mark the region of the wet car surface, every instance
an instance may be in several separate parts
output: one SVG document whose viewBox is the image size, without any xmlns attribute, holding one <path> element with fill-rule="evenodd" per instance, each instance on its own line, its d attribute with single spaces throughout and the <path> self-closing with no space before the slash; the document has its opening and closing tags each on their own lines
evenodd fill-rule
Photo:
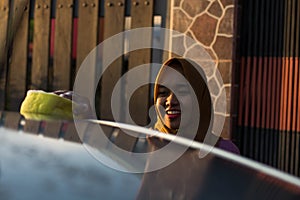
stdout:
<svg viewBox="0 0 300 200">
<path fill-rule="evenodd" d="M 14 130 L 0 126 L 0 199 L 130 199 L 251 199 L 255 198 L 262 199 L 300 199 L 300 182 L 299 178 L 289 175 L 262 164 L 224 151 L 216 148 L 203 158 L 199 158 L 199 150 L 190 148 L 178 159 L 162 169 L 145 173 L 126 173 L 111 168 L 98 161 L 87 149 L 86 144 L 71 142 L 62 139 L 52 138 L 38 134 L 31 134 L 22 130 Z M 131 167 L 135 165 L 113 156 L 114 152 L 108 148 L 102 152 L 98 152 L 102 157 L 102 161 L 106 161 L 122 168 Z M 154 162 L 150 158 L 146 163 L 146 168 Z"/>
<path fill-rule="evenodd" d="M 102 164 L 96 160 L 87 152 L 83 146 L 77 143 L 70 142 L 33 135 L 12 130 L 0 127 L 0 168 L 1 172 L 0 179 L 0 198 L 3 199 L 134 199 L 140 184 L 140 179 L 139 175 L 120 172 L 112 169 Z"/>
</svg>

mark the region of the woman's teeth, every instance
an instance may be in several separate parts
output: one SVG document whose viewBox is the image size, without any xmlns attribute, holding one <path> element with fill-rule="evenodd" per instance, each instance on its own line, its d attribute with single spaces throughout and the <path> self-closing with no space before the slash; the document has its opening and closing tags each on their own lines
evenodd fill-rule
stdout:
<svg viewBox="0 0 300 200">
<path fill-rule="evenodd" d="M 169 114 L 180 114 L 180 111 L 170 110 L 165 113 Z"/>
</svg>

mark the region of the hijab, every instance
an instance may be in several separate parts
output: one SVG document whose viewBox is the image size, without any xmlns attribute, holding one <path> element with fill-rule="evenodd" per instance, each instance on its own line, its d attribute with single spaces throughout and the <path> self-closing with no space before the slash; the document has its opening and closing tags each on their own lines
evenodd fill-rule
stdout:
<svg viewBox="0 0 300 200">
<path fill-rule="evenodd" d="M 158 86 L 159 86 L 158 82 L 161 77 L 164 70 L 168 67 L 170 67 L 176 70 L 183 75 L 192 87 L 196 95 L 200 113 L 200 119 L 197 126 L 198 126 L 197 132 L 194 140 L 201 142 L 203 142 L 205 136 L 208 131 L 212 117 L 212 105 L 209 91 L 205 80 L 205 76 L 202 70 L 199 65 L 192 61 L 188 59 L 184 58 L 171 58 L 164 63 L 158 73 L 154 86 L 154 103 L 155 105 L 158 97 Z M 157 120 L 153 128 L 161 132 L 166 133 L 176 134 L 178 130 L 172 130 L 165 126 L 161 117 L 157 113 Z M 174 67 L 174 65 L 178 65 L 179 63 L 181 67 L 178 71 L 178 67 Z M 198 69 L 194 68 L 198 66 Z"/>
</svg>

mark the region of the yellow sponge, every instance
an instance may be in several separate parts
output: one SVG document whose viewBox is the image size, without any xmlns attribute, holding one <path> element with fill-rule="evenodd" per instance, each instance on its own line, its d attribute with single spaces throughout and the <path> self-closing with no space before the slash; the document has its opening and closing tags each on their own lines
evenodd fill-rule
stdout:
<svg viewBox="0 0 300 200">
<path fill-rule="evenodd" d="M 67 120 L 71 120 L 73 119 L 72 108 L 72 101 L 66 98 L 65 98 L 53 93 L 48 93 L 44 91 L 40 90 L 29 90 L 24 100 L 21 105 L 20 112 L 26 119 L 43 120 L 56 119 Z"/>
</svg>

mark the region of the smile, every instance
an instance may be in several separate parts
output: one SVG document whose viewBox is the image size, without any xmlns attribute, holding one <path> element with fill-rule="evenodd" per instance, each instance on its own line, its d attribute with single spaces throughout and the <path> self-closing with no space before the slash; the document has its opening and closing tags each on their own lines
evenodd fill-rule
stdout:
<svg viewBox="0 0 300 200">
<path fill-rule="evenodd" d="M 166 113 L 168 115 L 177 115 L 181 114 L 181 112 L 177 110 L 167 110 Z"/>
<path fill-rule="evenodd" d="M 169 119 L 175 119 L 180 118 L 181 112 L 180 110 L 167 110 L 166 113 Z"/>
</svg>

